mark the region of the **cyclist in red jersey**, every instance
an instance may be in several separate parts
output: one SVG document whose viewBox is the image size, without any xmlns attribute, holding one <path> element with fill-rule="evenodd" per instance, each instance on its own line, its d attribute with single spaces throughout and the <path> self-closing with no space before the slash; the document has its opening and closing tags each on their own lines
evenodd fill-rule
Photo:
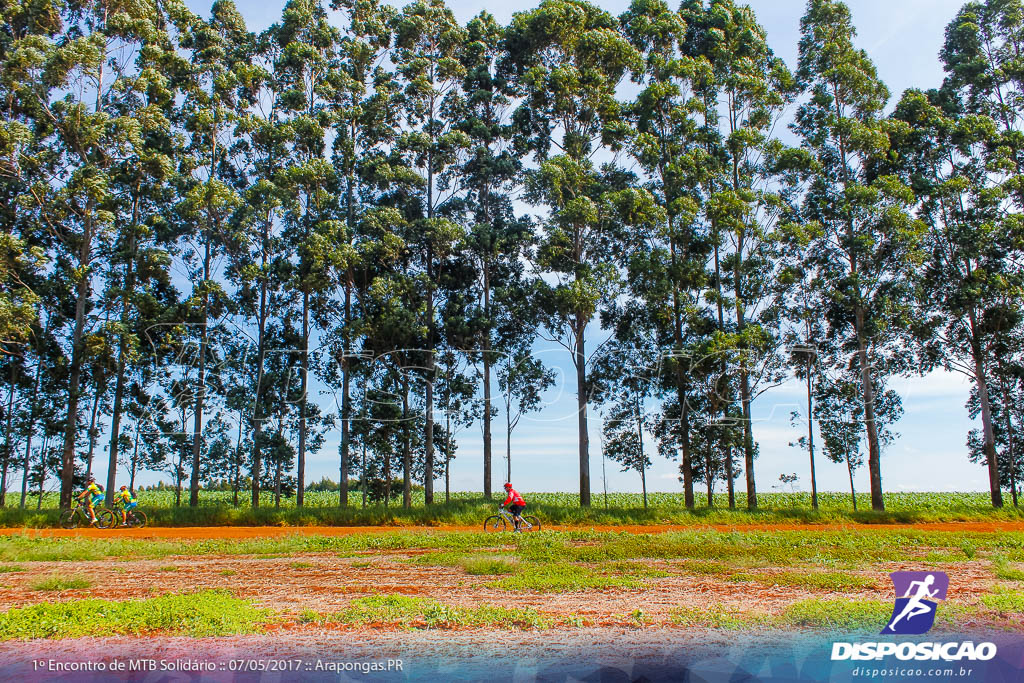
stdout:
<svg viewBox="0 0 1024 683">
<path fill-rule="evenodd" d="M 505 482 L 504 487 L 507 494 L 506 500 L 502 503 L 502 507 L 508 505 L 510 512 L 513 516 L 515 527 L 514 531 L 519 533 L 522 520 L 520 515 L 525 508 L 526 504 L 521 495 L 512 487 L 511 483 Z"/>
</svg>

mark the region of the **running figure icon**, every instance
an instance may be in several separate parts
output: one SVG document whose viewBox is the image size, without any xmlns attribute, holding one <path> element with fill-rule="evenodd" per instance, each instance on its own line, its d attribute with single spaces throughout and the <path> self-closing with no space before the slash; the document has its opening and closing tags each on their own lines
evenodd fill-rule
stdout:
<svg viewBox="0 0 1024 683">
<path fill-rule="evenodd" d="M 893 572 L 891 575 L 897 596 L 892 617 L 882 633 L 911 634 L 923 634 L 933 626 L 937 604 L 936 600 L 945 600 L 949 577 L 944 572 Z"/>
</svg>

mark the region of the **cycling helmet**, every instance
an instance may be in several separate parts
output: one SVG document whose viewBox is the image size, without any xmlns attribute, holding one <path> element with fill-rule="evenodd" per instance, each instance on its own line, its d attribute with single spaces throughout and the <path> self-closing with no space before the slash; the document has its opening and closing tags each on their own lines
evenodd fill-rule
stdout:
<svg viewBox="0 0 1024 683">
<path fill-rule="evenodd" d="M 127 490 L 128 487 L 126 485 L 122 485 L 120 488 L 120 490 Z"/>
<path fill-rule="evenodd" d="M 91 482 L 95 482 L 95 478 L 92 474 L 87 477 L 87 481 L 91 483 Z"/>
<path fill-rule="evenodd" d="M 507 490 L 512 488 L 512 487 L 511 483 L 507 482 L 504 484 L 504 488 Z"/>
</svg>

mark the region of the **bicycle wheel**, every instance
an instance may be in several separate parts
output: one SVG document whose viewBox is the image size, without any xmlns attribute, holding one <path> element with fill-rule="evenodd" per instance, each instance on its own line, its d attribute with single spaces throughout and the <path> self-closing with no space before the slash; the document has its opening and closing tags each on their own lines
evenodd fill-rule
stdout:
<svg viewBox="0 0 1024 683">
<path fill-rule="evenodd" d="M 134 510 L 129 513 L 128 520 L 129 526 L 137 528 L 145 527 L 148 521 L 146 515 L 142 511 Z"/>
<path fill-rule="evenodd" d="M 69 509 L 62 512 L 60 516 L 60 527 L 67 529 L 72 529 L 77 528 L 79 522 L 77 510 L 75 509 Z"/>
<path fill-rule="evenodd" d="M 504 531 L 506 528 L 506 523 L 503 517 L 498 515 L 494 515 L 487 518 L 484 523 L 484 530 L 487 532 L 493 532 Z"/>
<path fill-rule="evenodd" d="M 534 516 L 522 516 L 523 523 L 520 528 L 522 532 L 535 532 L 541 530 L 541 525 L 538 519 Z"/>
<path fill-rule="evenodd" d="M 97 523 L 96 526 L 101 529 L 108 529 L 114 526 L 116 522 L 114 514 L 110 509 L 103 509 L 96 512 Z"/>
</svg>

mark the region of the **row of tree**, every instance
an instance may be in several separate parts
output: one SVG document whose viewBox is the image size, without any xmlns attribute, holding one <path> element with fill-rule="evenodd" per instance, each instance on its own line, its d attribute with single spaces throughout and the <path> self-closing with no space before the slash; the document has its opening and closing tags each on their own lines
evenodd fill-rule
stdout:
<svg viewBox="0 0 1024 683">
<path fill-rule="evenodd" d="M 868 56 L 854 46 L 851 12 L 838 0 L 808 1 L 795 72 L 774 55 L 752 10 L 731 0 L 637 0 L 618 18 L 583 0 L 546 0 L 502 26 L 485 11 L 462 26 L 442 0 L 419 0 L 400 9 L 367 0 L 289 0 L 276 24 L 254 34 L 230 0 L 216 0 L 207 19 L 191 13 L 180 0 L 11 0 L 0 7 L 0 223 L 0 371 L 5 388 L 0 506 L 16 470 L 22 473 L 22 497 L 58 472 L 63 506 L 106 446 L 110 490 L 120 467 L 166 471 L 196 506 L 202 482 L 232 482 L 234 492 L 293 491 L 302 506 L 308 456 L 340 429 L 338 504 L 348 505 L 349 477 L 401 483 L 405 506 L 418 480 L 430 504 L 438 477 L 448 477 L 459 431 L 481 424 L 484 493 L 494 479 L 493 422 L 504 423 L 507 472 L 511 476 L 511 436 L 522 415 L 538 409 L 555 376 L 534 354 L 538 336 L 565 348 L 576 372 L 580 504 L 590 505 L 589 411 L 601 405 L 603 450 L 645 480 L 652 438 L 661 455 L 679 461 L 686 506 L 695 506 L 695 483 L 726 482 L 731 506 L 741 476 L 748 508 L 756 508 L 753 401 L 792 375 L 806 384 L 806 438 L 815 507 L 815 426 L 827 456 L 854 472 L 866 450 L 873 508 L 883 509 L 881 453 L 903 408 L 889 378 L 944 368 L 967 374 L 974 388 L 968 408 L 983 426 L 968 436 L 969 456 L 987 467 L 993 506 L 1008 487 L 1017 505 L 1024 361 L 1020 322 L 1023 183 L 1024 10 L 1019 0 L 968 2 L 949 25 L 941 56 L 947 75 L 941 89 L 907 91 L 887 115 L 890 96 Z M 779 134 L 787 124 L 800 143 L 785 144 Z"/>
</svg>

